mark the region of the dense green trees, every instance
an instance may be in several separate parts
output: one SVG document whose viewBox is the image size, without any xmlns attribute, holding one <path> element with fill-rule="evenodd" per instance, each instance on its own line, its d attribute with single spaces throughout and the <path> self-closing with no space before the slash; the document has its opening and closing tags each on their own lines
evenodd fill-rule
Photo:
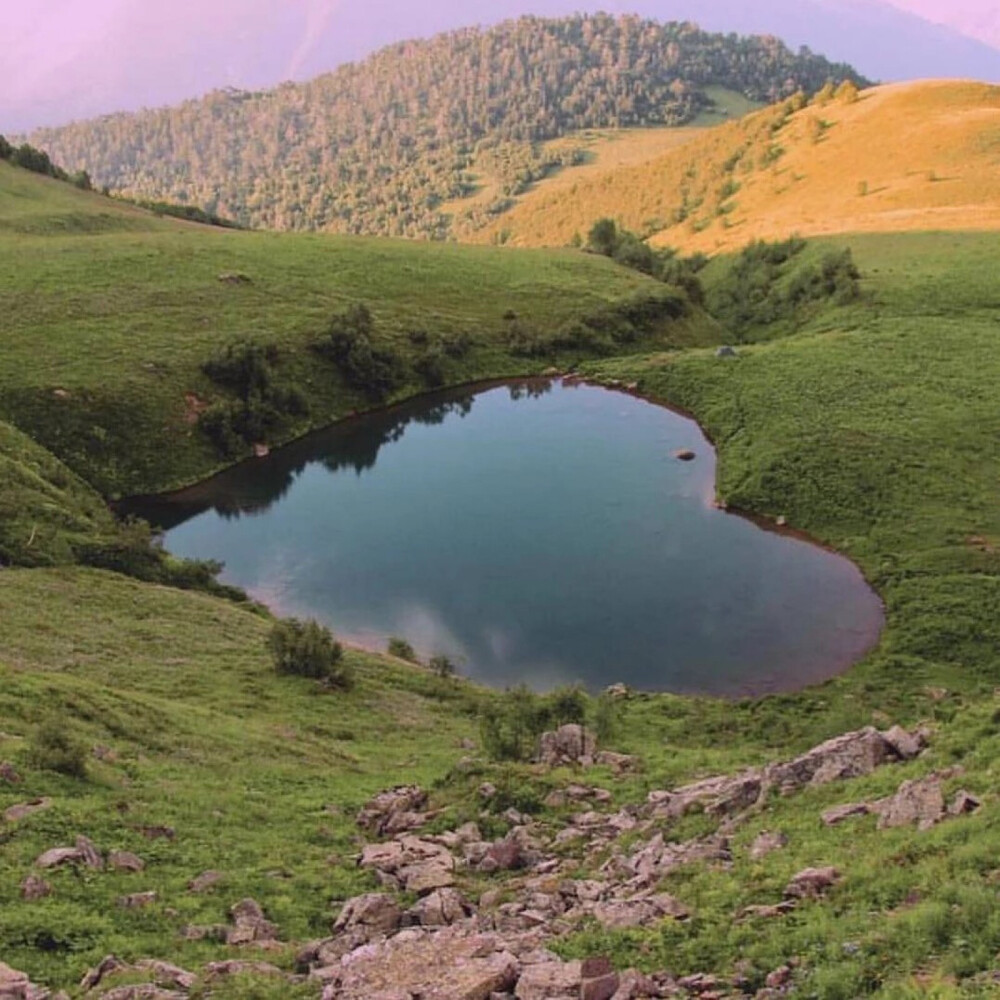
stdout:
<svg viewBox="0 0 1000 1000">
<path fill-rule="evenodd" d="M 709 34 L 691 25 L 598 15 L 551 20 L 528 17 L 487 30 L 471 29 L 390 47 L 359 64 L 349 65 L 306 84 L 287 84 L 269 92 L 220 91 L 177 107 L 111 116 L 34 135 L 58 161 L 89 172 L 97 182 L 143 200 L 167 199 L 254 226 L 281 229 L 325 228 L 345 232 L 438 237 L 449 234 L 448 203 L 472 192 L 480 169 L 500 179 L 498 200 L 480 212 L 486 221 L 527 185 L 580 154 L 572 149 L 554 156 L 539 143 L 579 128 L 684 124 L 708 103 L 704 87 L 719 84 L 763 102 L 821 88 L 827 79 L 863 81 L 851 70 L 806 52 L 795 54 L 776 39 Z"/>
</svg>

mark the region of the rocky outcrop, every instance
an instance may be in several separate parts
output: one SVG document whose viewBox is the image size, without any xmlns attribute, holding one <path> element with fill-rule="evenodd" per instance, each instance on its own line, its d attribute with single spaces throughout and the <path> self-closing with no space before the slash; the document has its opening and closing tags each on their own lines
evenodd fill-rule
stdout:
<svg viewBox="0 0 1000 1000">
<path fill-rule="evenodd" d="M 31 983 L 28 976 L 24 973 L 14 969 L 0 961 L 0 1000 L 47 1000 L 51 995 L 49 991 Z"/>
<path fill-rule="evenodd" d="M 85 837 L 79 836 L 76 841 L 76 846 L 72 848 L 66 847 L 53 848 L 45 852 L 34 861 L 35 866 L 44 869 L 52 868 L 67 864 L 74 864 L 97 870 L 102 869 L 104 865 L 103 858 L 92 841 Z"/>
<path fill-rule="evenodd" d="M 840 879 L 840 872 L 835 867 L 822 867 L 820 868 L 808 868 L 796 874 L 789 882 L 785 888 L 784 893 L 785 898 L 790 900 L 817 899 L 825 895 Z"/>
<path fill-rule="evenodd" d="M 552 732 L 543 733 L 540 740 L 537 758 L 539 763 L 552 767 L 571 765 L 590 766 L 595 763 L 596 740 L 593 734 L 583 726 L 576 724 L 567 724 Z"/>
<path fill-rule="evenodd" d="M 9 807 L 4 811 L 3 816 L 4 821 L 8 823 L 15 823 L 27 818 L 36 813 L 49 808 L 52 804 L 52 800 L 48 798 L 37 798 L 30 801 Z"/>
<path fill-rule="evenodd" d="M 427 803 L 427 794 L 417 786 L 400 786 L 375 795 L 360 811 L 356 819 L 357 824 L 368 833 L 376 837 L 388 836 L 411 831 L 422 827 L 428 820 L 427 814 L 423 811 Z"/>
<path fill-rule="evenodd" d="M 453 885 L 455 881 L 455 859 L 447 847 L 435 841 L 410 835 L 403 835 L 395 840 L 383 843 L 366 845 L 358 862 L 361 867 L 374 870 L 383 886 L 392 889 L 410 891 L 422 895 Z"/>
</svg>

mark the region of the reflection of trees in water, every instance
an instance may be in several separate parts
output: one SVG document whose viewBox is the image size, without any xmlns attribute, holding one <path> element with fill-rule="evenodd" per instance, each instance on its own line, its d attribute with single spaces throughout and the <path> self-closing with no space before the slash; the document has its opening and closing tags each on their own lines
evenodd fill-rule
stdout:
<svg viewBox="0 0 1000 1000">
<path fill-rule="evenodd" d="M 517 401 L 526 398 L 534 399 L 539 398 L 551 392 L 553 384 L 551 379 L 527 379 L 507 384 L 511 400 Z"/>
<path fill-rule="evenodd" d="M 359 475 L 374 468 L 382 446 L 400 441 L 409 424 L 440 425 L 452 414 L 464 418 L 472 409 L 475 393 L 465 388 L 430 400 L 423 398 L 386 410 L 352 419 L 278 449 L 267 458 L 241 464 L 203 483 L 170 497 L 149 499 L 121 506 L 122 512 L 135 514 L 168 531 L 210 508 L 226 520 L 264 512 L 285 497 L 297 478 L 308 465 L 319 462 L 332 473 L 351 468 Z"/>
</svg>

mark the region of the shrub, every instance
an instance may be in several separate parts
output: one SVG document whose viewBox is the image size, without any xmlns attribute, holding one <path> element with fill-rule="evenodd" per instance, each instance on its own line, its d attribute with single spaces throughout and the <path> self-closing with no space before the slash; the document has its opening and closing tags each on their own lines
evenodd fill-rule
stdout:
<svg viewBox="0 0 1000 1000">
<path fill-rule="evenodd" d="M 34 767 L 59 773 L 78 779 L 84 779 L 87 774 L 87 751 L 82 742 L 75 738 L 64 719 L 53 716 L 43 721 L 32 736 L 29 753 L 29 761 Z"/>
<path fill-rule="evenodd" d="M 334 687 L 349 689 L 353 683 L 353 673 L 343 660 L 343 650 L 330 631 L 313 620 L 303 622 L 295 618 L 278 621 L 272 629 L 267 641 L 276 670 L 280 673 L 306 677 L 320 680 Z"/>
<path fill-rule="evenodd" d="M 438 654 L 431 658 L 428 665 L 435 674 L 442 679 L 447 679 L 453 677 L 456 673 L 456 666 L 450 658 L 442 654 Z"/>
<path fill-rule="evenodd" d="M 403 381 L 403 366 L 397 352 L 387 348 L 376 348 L 372 342 L 375 325 L 373 316 L 367 306 L 357 302 L 332 317 L 326 335 L 314 345 L 316 350 L 334 362 L 349 385 L 377 400 L 382 398 Z"/>
<path fill-rule="evenodd" d="M 532 756 L 542 733 L 570 723 L 583 724 L 586 720 L 589 699 L 584 691 L 576 686 L 561 688 L 547 695 L 537 695 L 522 685 L 509 690 L 486 704 L 480 711 L 480 728 L 482 745 L 488 756 L 495 760 L 526 760 Z"/>
<path fill-rule="evenodd" d="M 419 662 L 413 646 L 406 640 L 398 637 L 390 637 L 388 644 L 388 654 L 395 657 L 414 663 Z"/>
</svg>

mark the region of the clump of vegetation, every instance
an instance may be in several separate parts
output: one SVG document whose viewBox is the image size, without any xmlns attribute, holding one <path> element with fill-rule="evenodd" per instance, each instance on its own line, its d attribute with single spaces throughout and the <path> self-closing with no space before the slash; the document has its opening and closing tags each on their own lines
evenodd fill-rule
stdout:
<svg viewBox="0 0 1000 1000">
<path fill-rule="evenodd" d="M 223 457 L 233 457 L 248 445 L 264 441 L 287 426 L 289 422 L 308 414 L 308 404 L 303 393 L 297 387 L 282 385 L 276 376 L 275 369 L 279 354 L 276 347 L 242 339 L 230 344 L 218 355 L 202 365 L 202 371 L 217 385 L 230 391 L 236 397 L 216 402 L 199 416 L 199 425 Z"/>
<path fill-rule="evenodd" d="M 860 275 L 849 249 L 828 252 L 818 260 L 797 261 L 807 246 L 805 240 L 793 237 L 787 240 L 770 243 L 759 241 L 751 244 L 732 260 L 722 278 L 713 284 L 706 298 L 707 310 L 740 340 L 744 340 L 757 328 L 783 323 L 798 323 L 809 316 L 809 307 L 826 302 L 843 306 L 860 296 Z"/>
<path fill-rule="evenodd" d="M 70 183 L 82 190 L 91 190 L 93 185 L 89 174 L 84 169 L 71 174 L 54 163 L 46 152 L 27 143 L 16 146 L 12 145 L 4 136 L 0 134 L 0 160 L 5 160 L 18 167 L 62 181 Z"/>
<path fill-rule="evenodd" d="M 582 724 L 586 721 L 589 702 L 586 692 L 575 686 L 561 688 L 547 695 L 538 695 L 521 684 L 488 702 L 480 711 L 480 731 L 483 748 L 489 757 L 498 761 L 526 761 L 535 753 L 540 734 L 570 723 Z"/>
<path fill-rule="evenodd" d="M 356 303 L 334 314 L 330 321 L 326 335 L 314 345 L 319 353 L 329 358 L 336 364 L 345 380 L 351 387 L 361 391 L 374 400 L 380 400 L 402 383 L 404 375 L 402 359 L 396 351 L 385 347 L 375 347 L 373 341 L 375 327 L 374 316 L 364 303 Z"/>
<path fill-rule="evenodd" d="M 352 687 L 354 680 L 352 668 L 344 661 L 342 646 L 335 639 L 330 630 L 313 620 L 305 621 L 292 618 L 276 622 L 268 637 L 267 644 L 273 658 L 275 668 L 279 673 L 310 678 L 322 681 L 329 686 L 347 690 Z"/>
<path fill-rule="evenodd" d="M 64 719 L 51 714 L 40 724 L 32 735 L 29 747 L 29 763 L 38 769 L 52 771 L 81 780 L 87 777 L 87 750 L 83 742 L 74 735 Z"/>
<path fill-rule="evenodd" d="M 428 664 L 429 668 L 441 679 L 449 679 L 455 676 L 457 669 L 453 661 L 447 656 L 442 653 L 432 656 Z"/>
<path fill-rule="evenodd" d="M 417 655 L 411 643 L 402 638 L 393 636 L 389 638 L 387 650 L 389 655 L 414 663 L 419 663 Z"/>
</svg>

